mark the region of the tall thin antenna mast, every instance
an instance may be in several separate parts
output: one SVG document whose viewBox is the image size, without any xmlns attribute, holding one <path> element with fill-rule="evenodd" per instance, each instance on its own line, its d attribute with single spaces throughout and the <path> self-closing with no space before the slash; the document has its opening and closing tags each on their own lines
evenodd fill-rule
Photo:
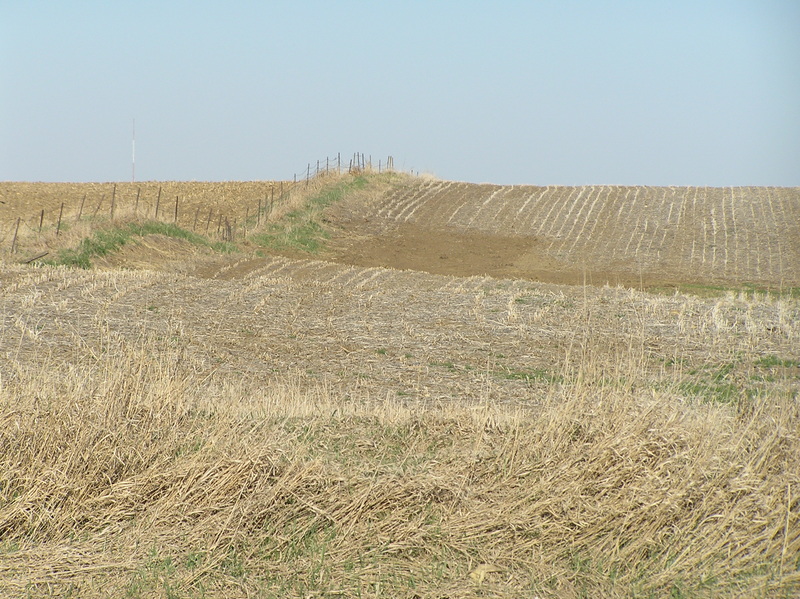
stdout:
<svg viewBox="0 0 800 599">
<path fill-rule="evenodd" d="M 135 181 L 135 118 L 133 119 L 132 136 L 132 183 L 136 182 Z"/>
</svg>

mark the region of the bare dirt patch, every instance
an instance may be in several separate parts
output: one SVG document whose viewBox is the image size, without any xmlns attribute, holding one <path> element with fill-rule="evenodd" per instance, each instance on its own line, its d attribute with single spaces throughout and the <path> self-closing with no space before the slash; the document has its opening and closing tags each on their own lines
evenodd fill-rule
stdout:
<svg viewBox="0 0 800 599">
<path fill-rule="evenodd" d="M 437 229 L 406 223 L 386 230 L 377 235 L 368 235 L 349 226 L 341 236 L 333 241 L 326 257 L 337 262 L 362 266 L 377 266 L 461 277 L 480 276 L 520 279 L 559 284 L 572 284 L 648 286 L 664 284 L 665 280 L 652 277 L 636 278 L 623 273 L 601 272 L 584 269 L 556 258 L 548 252 L 544 243 L 534 238 Z"/>
<path fill-rule="evenodd" d="M 800 188 L 662 188 L 606 186 L 567 187 L 499 186 L 404 178 L 375 192 L 371 198 L 334 207 L 328 214 L 334 234 L 327 257 L 340 262 L 369 266 L 383 266 L 459 276 L 485 275 L 572 284 L 603 284 L 653 287 L 683 283 L 737 285 L 750 283 L 775 288 L 800 285 Z"/>
</svg>

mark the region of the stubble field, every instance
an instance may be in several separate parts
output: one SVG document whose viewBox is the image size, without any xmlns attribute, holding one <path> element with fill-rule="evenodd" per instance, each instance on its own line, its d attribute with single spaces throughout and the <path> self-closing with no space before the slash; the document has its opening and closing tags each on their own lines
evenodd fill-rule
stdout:
<svg viewBox="0 0 800 599">
<path fill-rule="evenodd" d="M 78 220 L 58 235 L 33 218 L 11 255 L 8 222 L 3 220 L 0 302 L 0 596 L 369 597 L 795 596 L 800 587 L 800 302 L 791 290 L 800 283 L 797 189 L 583 188 L 478 186 L 386 174 L 324 179 L 266 209 L 274 184 L 208 184 L 207 197 L 176 185 L 161 197 L 188 198 L 172 228 L 144 228 L 140 212 L 158 188 L 117 187 L 115 224 L 101 212 Z M 92 238 L 91 269 L 18 263 L 46 251 L 52 259 Z M 16 201 L 3 185 L 6 214 L 38 214 L 23 185 Z M 233 236 L 196 218 L 210 213 L 238 222 Z M 139 225 L 105 254 L 101 232 Z M 690 283 L 703 295 L 647 290 Z"/>
</svg>

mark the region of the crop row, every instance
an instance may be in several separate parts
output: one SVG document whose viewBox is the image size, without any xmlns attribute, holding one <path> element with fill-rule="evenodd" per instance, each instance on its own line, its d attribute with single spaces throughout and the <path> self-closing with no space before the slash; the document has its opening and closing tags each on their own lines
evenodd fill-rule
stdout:
<svg viewBox="0 0 800 599">
<path fill-rule="evenodd" d="M 711 188 L 701 187 L 549 186 L 545 187 L 481 185 L 440 181 L 422 181 L 396 190 L 375 206 L 375 217 L 398 223 L 414 223 L 435 229 L 442 228 L 530 238 L 553 257 L 565 263 L 596 269 L 636 272 L 658 272 L 661 276 L 685 277 L 689 274 L 698 279 L 782 283 L 797 283 L 800 279 L 800 188 L 744 187 Z"/>
</svg>

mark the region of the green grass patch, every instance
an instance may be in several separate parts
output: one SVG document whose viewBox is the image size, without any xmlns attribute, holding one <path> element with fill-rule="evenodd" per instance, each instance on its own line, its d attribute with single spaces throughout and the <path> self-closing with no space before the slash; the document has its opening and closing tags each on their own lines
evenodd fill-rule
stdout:
<svg viewBox="0 0 800 599">
<path fill-rule="evenodd" d="M 558 383 L 563 382 L 563 377 L 559 375 L 555 375 L 543 369 L 515 369 L 505 368 L 494 373 L 497 377 L 508 380 L 520 380 L 528 382 L 539 381 L 550 383 Z"/>
<path fill-rule="evenodd" d="M 701 381 L 685 381 L 680 383 L 678 387 L 681 392 L 688 396 L 699 398 L 705 402 L 725 404 L 736 403 L 743 394 L 737 385 L 730 383 L 717 383 Z"/>
<path fill-rule="evenodd" d="M 444 362 L 440 362 L 432 361 L 434 362 L 429 362 L 429 366 L 433 367 L 437 367 L 444 368 L 452 372 L 458 371 L 458 369 L 454 363 L 449 361 Z"/>
<path fill-rule="evenodd" d="M 766 355 L 755 361 L 754 366 L 762 368 L 776 368 L 774 367 L 785 368 L 800 367 L 800 360 L 782 358 L 775 355 Z"/>
<path fill-rule="evenodd" d="M 177 568 L 171 557 L 161 557 L 155 547 L 150 552 L 147 561 L 134 573 L 124 596 L 132 599 L 158 594 L 163 597 L 176 599 L 182 595 L 177 592 L 176 576 Z"/>
<path fill-rule="evenodd" d="M 69 248 L 60 251 L 56 259 L 42 262 L 51 265 L 62 265 L 80 268 L 89 269 L 92 265 L 91 260 L 96 257 L 102 257 L 119 250 L 135 236 L 142 237 L 153 234 L 158 234 L 177 239 L 181 239 L 193 244 L 207 247 L 217 252 L 224 253 L 230 253 L 237 250 L 235 244 L 228 242 L 212 242 L 203 236 L 181 228 L 174 224 L 151 221 L 141 223 L 131 223 L 119 227 L 97 230 L 89 237 L 82 240 L 77 248 Z"/>
<path fill-rule="evenodd" d="M 732 376 L 736 367 L 736 363 L 731 362 L 719 364 L 708 364 L 693 370 L 688 373 L 691 379 L 682 381 L 677 386 L 679 392 L 685 395 L 708 403 L 729 404 L 736 404 L 743 398 L 747 397 L 752 390 L 740 386 L 734 381 Z"/>
<path fill-rule="evenodd" d="M 800 298 L 800 287 L 775 288 L 751 283 L 744 283 L 740 285 L 732 285 L 693 283 L 678 283 L 680 284 L 647 287 L 646 291 L 657 294 L 672 295 L 678 292 L 682 294 L 705 298 L 723 297 L 731 293 L 737 294 L 743 292 L 750 294 L 758 294 L 781 298 Z"/>
<path fill-rule="evenodd" d="M 318 222 L 311 220 L 302 221 L 300 213 L 292 212 L 280 223 L 270 225 L 266 232 L 251 236 L 252 241 L 266 248 L 274 250 L 297 250 L 313 254 L 318 252 L 323 246 L 329 236 Z"/>
<path fill-rule="evenodd" d="M 279 251 L 299 251 L 311 254 L 319 253 L 330 236 L 323 225 L 322 213 L 328 207 L 344 199 L 348 194 L 366 187 L 374 176 L 358 176 L 327 187 L 308 199 L 303 207 L 287 214 L 279 221 L 271 224 L 265 232 L 254 234 L 250 239 L 255 243 L 263 247 Z"/>
</svg>

